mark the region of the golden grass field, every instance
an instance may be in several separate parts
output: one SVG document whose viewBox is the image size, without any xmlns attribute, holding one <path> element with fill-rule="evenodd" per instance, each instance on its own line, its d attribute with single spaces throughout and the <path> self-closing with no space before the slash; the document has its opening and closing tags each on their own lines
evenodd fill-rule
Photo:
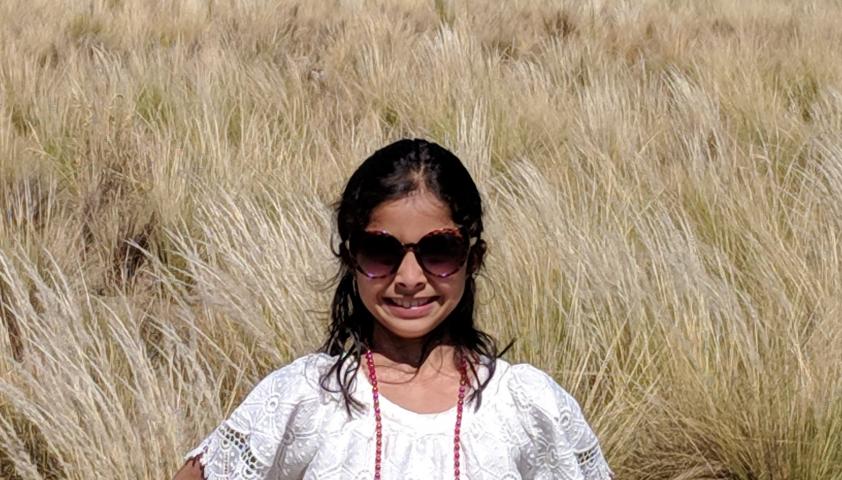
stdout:
<svg viewBox="0 0 842 480">
<path fill-rule="evenodd" d="M 842 3 L 832 0 L 555 0 L 551 1 L 447 0 L 3 0 L 0 14 L 0 479 L 160 479 L 172 476 L 185 452 L 232 410 L 260 377 L 321 344 L 334 271 L 331 205 L 354 167 L 378 147 L 404 136 L 425 136 L 451 149 L 467 163 L 485 198 L 489 257 L 480 288 L 479 322 L 504 344 L 517 337 L 509 361 L 528 361 L 546 370 L 579 399 L 620 479 L 842 479 Z"/>
</svg>

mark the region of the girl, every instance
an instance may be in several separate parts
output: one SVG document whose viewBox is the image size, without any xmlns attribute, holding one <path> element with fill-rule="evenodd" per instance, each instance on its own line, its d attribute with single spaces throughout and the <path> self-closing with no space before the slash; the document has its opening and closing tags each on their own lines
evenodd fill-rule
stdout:
<svg viewBox="0 0 842 480">
<path fill-rule="evenodd" d="M 439 145 L 421 140 L 401 140 L 375 152 L 350 177 L 336 212 L 339 237 L 340 279 L 332 302 L 330 332 L 319 353 L 304 356 L 265 377 L 225 421 L 193 450 L 175 479 L 324 479 L 606 479 L 613 477 L 598 444 L 575 399 L 545 373 L 527 364 L 512 365 L 501 359 L 493 339 L 474 326 L 475 276 L 482 266 L 485 249 L 480 196 L 474 182 L 458 158 Z"/>
</svg>

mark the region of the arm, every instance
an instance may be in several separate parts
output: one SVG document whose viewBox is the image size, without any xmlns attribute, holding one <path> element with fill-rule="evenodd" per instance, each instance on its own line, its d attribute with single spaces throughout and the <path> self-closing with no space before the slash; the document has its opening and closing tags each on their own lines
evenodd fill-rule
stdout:
<svg viewBox="0 0 842 480">
<path fill-rule="evenodd" d="M 296 443 L 294 454 L 286 455 L 282 443 L 284 436 L 295 438 L 297 428 L 317 431 L 319 397 L 305 368 L 310 361 L 303 357 L 273 372 L 260 381 L 235 410 L 195 448 L 185 455 L 187 462 L 173 480 L 265 480 L 269 478 L 299 478 L 316 448 L 316 436 L 311 436 L 311 442 Z M 309 375 L 315 375 L 318 371 L 310 370 Z M 274 467 L 279 473 L 270 473 Z"/>
<path fill-rule="evenodd" d="M 197 456 L 186 461 L 184 465 L 175 475 L 174 480 L 204 480 L 204 475 L 199 456 Z"/>
<path fill-rule="evenodd" d="M 524 477 L 532 479 L 571 478 L 582 478 L 586 480 L 611 480 L 613 475 L 603 455 L 596 436 L 585 418 L 577 401 L 544 372 L 527 364 L 515 365 L 510 387 L 526 431 L 532 442 Z"/>
</svg>

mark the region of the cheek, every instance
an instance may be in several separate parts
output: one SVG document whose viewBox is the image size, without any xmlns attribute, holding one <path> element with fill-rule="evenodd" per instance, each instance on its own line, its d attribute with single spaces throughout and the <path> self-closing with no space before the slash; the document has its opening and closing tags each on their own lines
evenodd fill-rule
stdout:
<svg viewBox="0 0 842 480">
<path fill-rule="evenodd" d="M 438 293 L 445 296 L 448 303 L 452 303 L 455 304 L 459 302 L 464 294 L 465 289 L 466 277 L 464 273 L 461 272 L 445 279 L 440 280 L 433 285 Z"/>
</svg>

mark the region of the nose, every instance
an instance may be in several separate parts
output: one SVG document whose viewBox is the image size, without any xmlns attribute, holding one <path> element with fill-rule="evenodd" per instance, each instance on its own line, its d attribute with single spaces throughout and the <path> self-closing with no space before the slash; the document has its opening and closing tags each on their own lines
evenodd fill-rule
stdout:
<svg viewBox="0 0 842 480">
<path fill-rule="evenodd" d="M 403 293 L 411 294 L 420 290 L 425 286 L 427 279 L 425 273 L 418 262 L 414 252 L 410 251 L 404 257 L 395 275 L 396 288 Z"/>
</svg>

